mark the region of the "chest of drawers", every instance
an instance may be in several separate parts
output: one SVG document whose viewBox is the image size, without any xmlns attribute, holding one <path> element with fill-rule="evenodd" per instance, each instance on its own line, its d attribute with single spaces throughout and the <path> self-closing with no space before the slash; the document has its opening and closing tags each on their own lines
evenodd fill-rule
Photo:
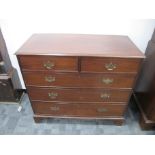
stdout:
<svg viewBox="0 0 155 155">
<path fill-rule="evenodd" d="M 92 35 L 70 34 L 34 34 L 16 53 L 27 89 L 34 113 L 34 118 L 37 123 L 42 118 L 68 118 L 91 119 L 108 119 L 120 124 L 123 122 L 124 118 L 123 116 L 127 106 L 140 66 L 144 56 L 130 40 L 127 36 Z"/>
</svg>

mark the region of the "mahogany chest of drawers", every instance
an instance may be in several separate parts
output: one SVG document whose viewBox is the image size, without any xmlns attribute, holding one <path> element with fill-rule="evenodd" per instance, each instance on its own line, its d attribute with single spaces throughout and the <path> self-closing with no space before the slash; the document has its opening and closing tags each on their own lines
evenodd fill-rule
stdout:
<svg viewBox="0 0 155 155">
<path fill-rule="evenodd" d="M 91 119 L 108 119 L 120 124 L 123 122 L 124 118 L 123 116 L 127 106 L 140 66 L 144 56 L 130 40 L 127 36 L 93 35 L 71 34 L 34 34 L 16 53 L 31 102 L 34 113 L 34 118 L 37 123 L 42 118 L 68 118 Z"/>
</svg>

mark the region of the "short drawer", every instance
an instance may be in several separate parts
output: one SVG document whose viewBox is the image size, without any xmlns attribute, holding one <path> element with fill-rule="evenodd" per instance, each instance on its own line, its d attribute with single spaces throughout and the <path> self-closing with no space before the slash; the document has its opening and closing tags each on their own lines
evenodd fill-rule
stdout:
<svg viewBox="0 0 155 155">
<path fill-rule="evenodd" d="M 23 56 L 18 56 L 18 57 L 22 70 L 40 70 L 61 71 L 78 71 L 78 58 L 76 57 L 69 57 L 53 56 L 30 56 L 27 55 Z"/>
<path fill-rule="evenodd" d="M 74 102 L 128 102 L 129 97 L 131 93 L 131 90 L 117 90 L 99 89 L 56 89 L 44 88 L 28 87 L 28 90 L 29 96 L 32 101 L 34 100 L 47 101 L 51 101 L 51 102 L 55 101 Z"/>
<path fill-rule="evenodd" d="M 59 102 L 55 103 L 45 102 L 38 102 L 40 101 L 34 102 L 33 100 L 32 104 L 33 110 L 35 114 L 42 115 L 46 115 L 63 117 L 67 116 L 69 117 L 73 116 L 82 117 L 98 117 L 111 116 L 109 117 L 116 116 L 123 116 L 125 109 L 126 105 L 119 104 L 117 105 L 109 105 L 102 103 L 96 104 L 84 103 L 78 104 L 80 103 L 63 103 Z"/>
<path fill-rule="evenodd" d="M 141 59 L 132 58 L 134 59 L 130 58 L 97 58 L 83 57 L 81 60 L 81 72 L 137 72 L 139 68 Z"/>
<path fill-rule="evenodd" d="M 24 79 L 27 86 L 31 86 L 56 87 L 77 87 L 100 88 L 132 88 L 135 80 L 135 74 L 85 74 L 67 73 L 57 73 L 57 74 L 46 72 L 23 72 Z"/>
</svg>

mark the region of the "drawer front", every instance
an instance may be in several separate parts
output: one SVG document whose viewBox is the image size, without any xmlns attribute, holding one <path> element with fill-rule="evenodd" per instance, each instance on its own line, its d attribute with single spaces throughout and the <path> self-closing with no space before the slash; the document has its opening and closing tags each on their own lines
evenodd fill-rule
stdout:
<svg viewBox="0 0 155 155">
<path fill-rule="evenodd" d="M 132 88 L 134 80 L 135 80 L 135 74 L 77 74 L 69 73 L 67 74 L 63 73 L 55 74 L 44 72 L 23 72 L 24 79 L 27 86 L 40 86 L 57 87 L 55 86 L 64 87 L 86 87 L 93 88 L 91 87 L 104 88 Z"/>
<path fill-rule="evenodd" d="M 82 104 L 76 103 L 70 103 L 72 104 L 66 103 L 59 103 L 41 102 L 34 102 L 33 100 L 32 104 L 33 110 L 35 114 L 41 115 L 45 115 L 62 116 L 63 117 L 67 116 L 71 116 L 88 117 L 98 117 L 111 116 L 109 117 L 116 116 L 122 116 L 125 110 L 126 105 L 118 104 L 120 105 L 109 105 L 102 103 L 95 104 L 91 103 L 80 103 Z"/>
<path fill-rule="evenodd" d="M 20 56 L 18 57 L 22 70 L 47 70 L 54 71 L 52 70 L 57 71 L 78 71 L 78 58 L 74 57 L 63 57 L 59 56 L 61 57 L 55 56 Z"/>
<path fill-rule="evenodd" d="M 90 58 L 84 57 L 83 59 L 82 57 L 81 64 L 81 72 L 137 72 L 139 68 L 140 63 L 140 59 L 136 59 L 136 58 L 133 59 L 129 58 L 131 59 L 123 58 Z"/>
<path fill-rule="evenodd" d="M 131 91 L 127 90 L 114 90 L 96 89 L 54 89 L 42 88 L 28 87 L 28 91 L 30 99 L 32 100 L 51 101 L 55 101 L 74 102 L 127 102 L 129 98 Z"/>
</svg>

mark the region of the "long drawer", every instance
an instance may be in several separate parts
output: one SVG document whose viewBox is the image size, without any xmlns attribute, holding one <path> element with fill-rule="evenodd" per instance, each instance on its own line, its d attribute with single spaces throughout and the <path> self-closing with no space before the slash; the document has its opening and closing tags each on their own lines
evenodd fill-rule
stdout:
<svg viewBox="0 0 155 155">
<path fill-rule="evenodd" d="M 45 102 L 41 102 L 37 101 L 37 102 L 32 101 L 32 105 L 34 113 L 39 115 L 62 116 L 70 116 L 89 117 L 98 117 L 111 116 L 109 117 L 118 116 L 122 116 L 125 110 L 126 105 L 120 104 L 119 105 L 113 104 L 114 105 L 110 104 L 110 105 L 102 103 L 95 104 L 91 103 L 80 103 L 82 104 L 76 103 L 57 103 Z"/>
<path fill-rule="evenodd" d="M 78 58 L 76 57 L 70 57 L 48 56 L 40 56 L 26 55 L 24 56 L 18 56 L 18 59 L 20 63 L 22 70 L 42 70 L 61 71 L 73 71 L 77 72 L 78 70 Z"/>
<path fill-rule="evenodd" d="M 133 58 L 135 59 L 127 58 L 97 58 L 83 57 L 81 60 L 81 72 L 111 72 L 109 73 L 114 72 L 133 72 L 137 73 L 139 69 L 140 63 L 141 60 L 139 59 Z"/>
<path fill-rule="evenodd" d="M 89 74 L 63 73 L 59 73 L 55 74 L 50 72 L 42 72 L 36 71 L 38 72 L 23 72 L 24 79 L 27 86 L 35 86 L 54 87 L 87 87 L 91 88 L 95 87 L 102 88 L 132 88 L 133 84 L 135 80 L 135 74 L 111 74 L 113 73 L 107 74 Z"/>
<path fill-rule="evenodd" d="M 56 89 L 44 88 L 28 87 L 28 91 L 30 99 L 33 100 L 50 101 L 54 101 L 73 102 L 127 102 L 131 92 L 131 90 L 117 90 L 99 89 Z"/>
</svg>

